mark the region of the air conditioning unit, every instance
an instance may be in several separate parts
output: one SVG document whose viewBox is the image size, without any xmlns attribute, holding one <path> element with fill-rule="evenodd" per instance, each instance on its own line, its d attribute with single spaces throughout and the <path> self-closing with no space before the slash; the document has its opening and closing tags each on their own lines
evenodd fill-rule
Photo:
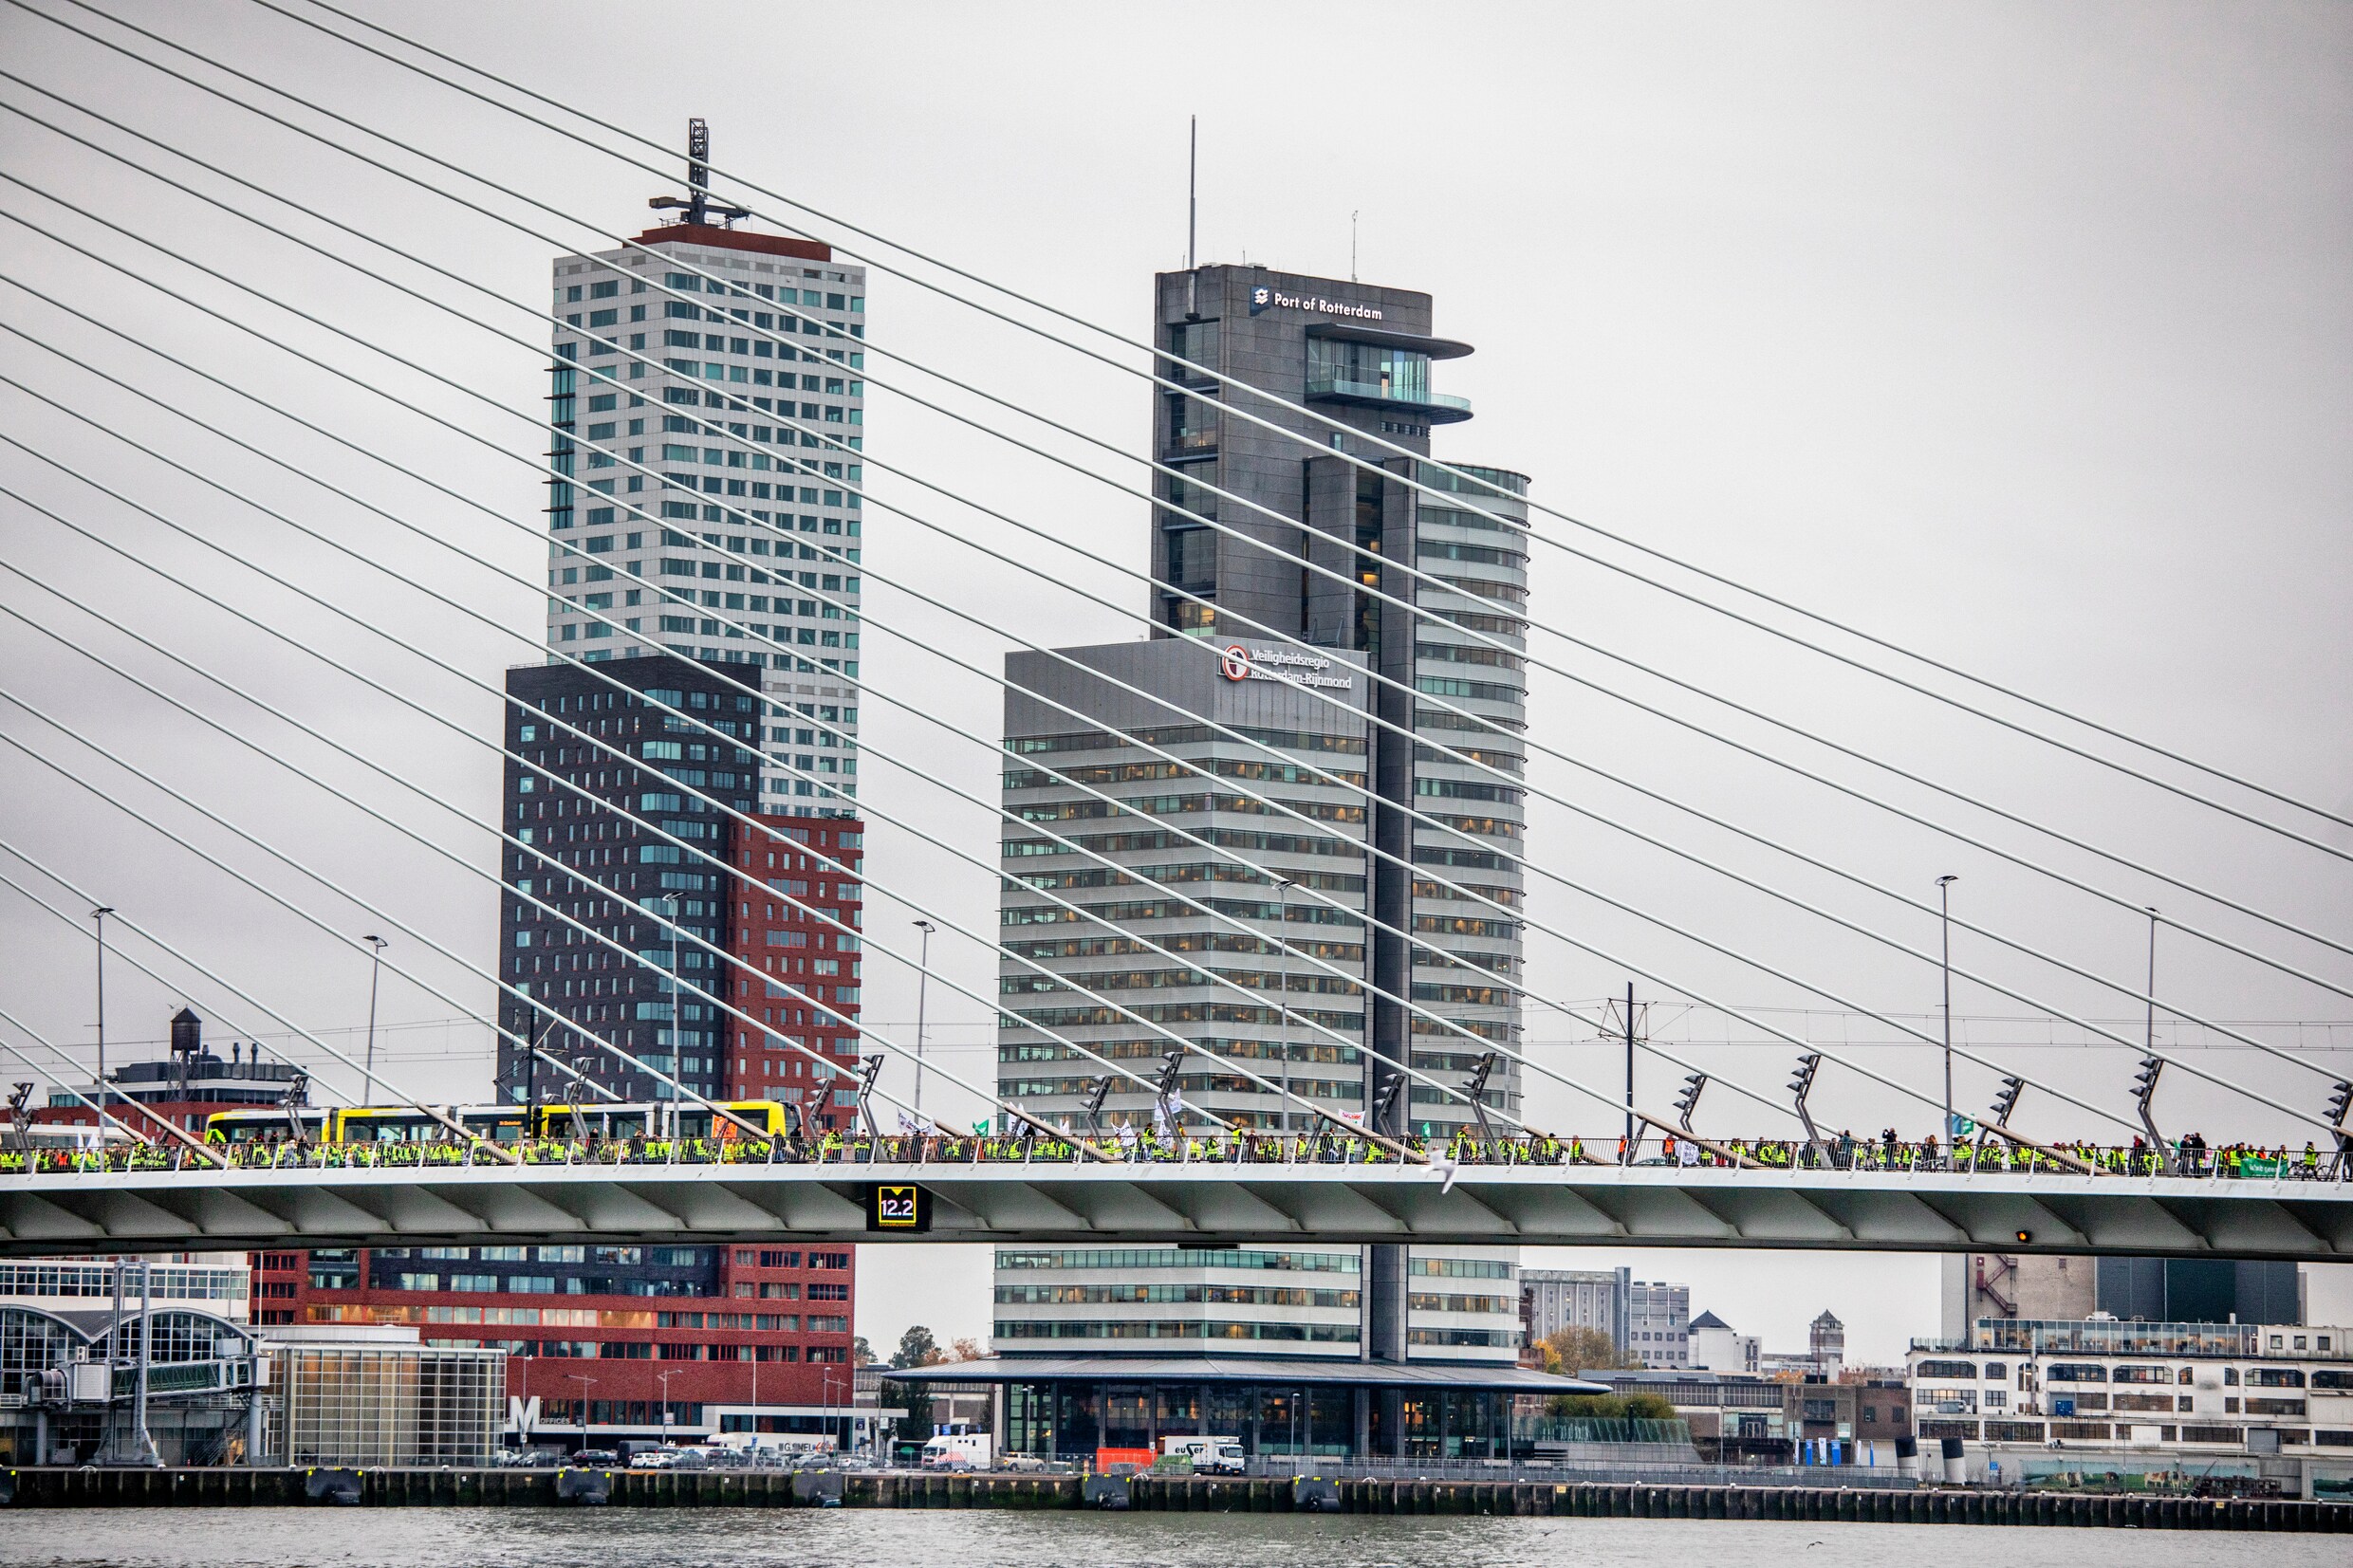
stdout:
<svg viewBox="0 0 2353 1568">
<path fill-rule="evenodd" d="M 64 1368 L 65 1402 L 75 1404 L 103 1404 L 111 1399 L 113 1389 L 113 1368 L 109 1363 L 99 1361 L 76 1361 Z"/>
</svg>

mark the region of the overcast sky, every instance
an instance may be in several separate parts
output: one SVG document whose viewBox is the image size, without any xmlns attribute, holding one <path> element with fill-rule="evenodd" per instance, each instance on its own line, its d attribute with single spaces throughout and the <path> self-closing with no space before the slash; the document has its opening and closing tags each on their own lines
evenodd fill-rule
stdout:
<svg viewBox="0 0 2353 1568">
<path fill-rule="evenodd" d="M 1433 293 L 1438 331 L 1478 347 L 1437 374 L 1478 415 L 1440 436 L 1439 456 L 1526 470 L 1540 502 L 2332 810 L 2353 816 L 2349 267 L 2353 13 L 2339 6 L 1195 6 L 1174 32 L 1162 13 L 1093 7 L 356 4 L 373 18 L 671 143 L 706 116 L 720 166 L 1126 333 L 1146 329 L 1151 273 L 1183 262 L 1187 116 L 1200 116 L 1201 256 L 1331 275 L 1362 279 Z M 449 848 L 444 859 L 3 615 L 0 685 L 347 890 L 335 895 L 1 702 L 0 728 L 98 792 L 0 746 L 0 835 L 215 973 L 212 981 L 129 933 L 108 981 L 110 1036 L 142 1056 L 179 1002 L 349 1081 L 291 1026 L 356 1049 L 369 979 L 364 958 L 171 842 L 197 842 L 349 937 L 392 927 L 381 1054 L 411 1092 L 455 1099 L 486 1092 L 490 987 L 426 941 L 487 967 L 495 947 L 493 819 L 497 681 L 539 637 L 540 418 L 548 255 L 646 222 L 655 177 L 456 97 L 245 3 L 102 4 L 559 210 L 469 191 L 557 241 L 502 227 L 9 9 L 0 22 L 7 68 L 472 279 L 468 291 L 242 194 L 251 225 L 2 114 L 0 168 L 416 363 L 399 366 L 7 183 L 0 207 L 436 412 L 479 440 L 428 423 L 11 223 L 0 224 L 0 271 L 483 502 L 504 526 L 0 286 L 0 319 L 65 354 L 0 333 L 0 372 L 91 415 L 92 426 L 0 386 L 0 429 L 65 468 L 0 445 L 0 482 L 135 555 L 152 574 L 5 500 L 1 559 L 378 761 L 422 794 L 330 752 L 9 573 L 0 600 Z M 2131 979 L 2147 960 L 2140 904 L 2344 984 L 2344 955 L 1715 707 L 1583 649 L 1539 636 L 1540 656 L 2116 894 L 2120 909 L 1677 729 L 1554 673 L 1532 676 L 1537 740 L 1920 900 L 1954 873 L 1956 913 L 2104 975 Z M 941 530 L 869 511 L 864 771 L 875 882 L 982 932 L 994 909 L 991 752 L 998 692 L 943 655 L 991 669 L 1009 648 L 1137 636 L 1071 583 L 1140 611 L 1137 582 L 878 471 L 872 489 Z M 1537 550 L 1531 612 L 1553 627 L 2273 916 L 2344 939 L 2353 904 L 2346 864 L 1772 641 L 1557 550 Z M 1794 1049 L 1689 1001 L 1710 996 L 1933 1093 L 1937 1060 L 1845 1004 L 1935 1029 L 1937 969 L 1536 801 L 1528 851 L 1569 879 L 1788 973 L 1787 981 L 1555 884 L 1531 894 L 1531 936 L 1529 983 L 1556 999 L 1678 994 L 1652 1022 L 1718 1073 L 1777 1090 Z M 938 393 L 893 349 L 1137 452 L 1150 426 L 1142 383 L 879 273 L 872 283 L 868 452 L 1134 571 L 1145 564 L 1145 509 L 1121 491 L 919 411 L 883 384 Z M 1826 1305 L 1870 1358 L 1935 1328 L 1932 1259 L 1531 1254 L 1693 1282 L 1695 1302 L 1784 1347 Z M 1955 957 L 2040 1003 L 1957 987 L 1958 1033 L 1987 1054 L 2122 1110 L 2134 1058 L 2043 1008 L 2140 1030 L 2138 1004 L 1966 935 Z M 2345 1071 L 2347 999 L 2167 931 L 2159 994 Z M 1936 921 L 1549 759 L 1530 782 L 1933 952 Z M 0 887 L 0 997 L 27 1024 L 87 1058 L 90 938 Z M 867 1253 L 859 1326 L 880 1345 L 918 1316 L 946 1337 L 987 1333 L 985 1253 Z M 880 891 L 869 902 L 868 1020 L 903 1040 L 915 1015 L 905 905 Z M 2309 1128 L 2176 1074 L 2158 1095 L 2162 1125 L 2302 1142 Z M 226 429 L 513 575 L 499 577 L 94 378 L 98 370 Z M 2276 1099 L 2317 1110 L 2326 1079 L 2159 1019 L 2168 1039 Z M 455 667 L 447 673 L 98 494 L 72 474 L 104 483 Z M 1815 1099 L 1829 1124 L 1927 1132 L 1932 1113 L 1834 1065 Z M 988 1007 L 934 986 L 931 1039 L 953 1072 L 993 1077 Z M 1606 1089 L 1622 1070 L 1584 1024 L 1531 1009 L 1531 1052 Z M 354 549 L 368 566 L 130 451 L 105 430 L 149 445 Z M 448 720 L 439 724 L 171 586 L 167 577 L 218 597 Z M 2138 753 L 2133 761 L 2345 849 L 2353 834 Z M 315 238 L 471 314 L 474 326 L 298 249 L 273 230 Z M 1605 1110 L 1534 1079 L 1530 1119 L 1600 1136 Z M 135 143 L 10 83 L 0 100 L 130 152 Z M 2050 1135 L 2116 1130 L 2030 1091 L 2020 1121 Z M 943 935 L 941 972 L 989 995 L 989 951 Z M 1702 1130 L 1774 1132 L 1764 1112 L 1714 1089 Z M 1132 487 L 1139 470 L 1031 425 L 1024 434 Z M 2353 1290 L 2316 1275 L 2314 1315 L 2353 1318 Z M 1629 564 L 1632 554 L 1547 518 L 1549 536 Z M 1040 575 L 981 562 L 959 537 L 1018 552 Z M 76 918 L 83 895 L 0 863 Z M 1995 1073 L 1964 1064 L 1959 1099 L 1981 1107 Z M 920 846 L 885 816 L 951 839 L 973 859 Z M 1646 1062 L 1640 1092 L 1663 1104 L 1679 1072 Z M 223 181 L 140 150 L 135 154 L 212 194 Z"/>
</svg>

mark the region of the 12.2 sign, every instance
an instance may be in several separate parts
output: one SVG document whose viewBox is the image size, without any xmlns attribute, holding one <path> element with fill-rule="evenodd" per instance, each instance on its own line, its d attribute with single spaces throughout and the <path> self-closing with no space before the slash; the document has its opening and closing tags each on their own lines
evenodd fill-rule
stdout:
<svg viewBox="0 0 2353 1568">
<path fill-rule="evenodd" d="M 896 1233 L 925 1233 L 931 1228 L 931 1206 L 927 1192 L 916 1184 L 875 1184 L 869 1188 L 865 1228 L 870 1232 Z"/>
</svg>

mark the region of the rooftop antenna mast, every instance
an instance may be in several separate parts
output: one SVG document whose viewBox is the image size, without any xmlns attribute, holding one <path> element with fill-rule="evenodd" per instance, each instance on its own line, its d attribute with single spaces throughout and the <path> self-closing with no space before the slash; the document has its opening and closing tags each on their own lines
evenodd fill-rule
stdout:
<svg viewBox="0 0 2353 1568">
<path fill-rule="evenodd" d="M 688 196 L 659 196 L 649 199 L 649 207 L 658 210 L 682 210 L 684 225 L 709 225 L 714 216 L 728 226 L 750 215 L 749 210 L 713 199 L 709 192 L 710 134 L 706 120 L 698 117 L 690 119 L 688 129 Z"/>
<path fill-rule="evenodd" d="M 1189 123 L 1188 241 L 1187 270 L 1191 271 L 1197 267 L 1197 115 L 1191 117 Z"/>
</svg>

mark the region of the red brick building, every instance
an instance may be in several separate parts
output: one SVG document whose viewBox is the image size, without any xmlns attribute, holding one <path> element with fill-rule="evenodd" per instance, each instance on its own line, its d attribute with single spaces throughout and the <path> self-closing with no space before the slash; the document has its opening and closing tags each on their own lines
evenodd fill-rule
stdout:
<svg viewBox="0 0 2353 1568">
<path fill-rule="evenodd" d="M 815 1127 L 847 1130 L 855 1116 L 855 1085 L 860 1072 L 857 1019 L 861 1013 L 862 884 L 863 824 L 857 819 L 761 816 L 759 828 L 736 828 L 736 866 L 766 885 L 771 896 L 758 896 L 737 881 L 732 949 L 742 962 L 775 978 L 763 984 L 736 969 L 732 979 L 734 1006 L 762 1020 L 764 1031 L 730 1018 L 725 1070 L 730 1098 L 787 1099 L 800 1103 Z M 787 1040 L 824 1054 L 822 1064 Z"/>
</svg>

